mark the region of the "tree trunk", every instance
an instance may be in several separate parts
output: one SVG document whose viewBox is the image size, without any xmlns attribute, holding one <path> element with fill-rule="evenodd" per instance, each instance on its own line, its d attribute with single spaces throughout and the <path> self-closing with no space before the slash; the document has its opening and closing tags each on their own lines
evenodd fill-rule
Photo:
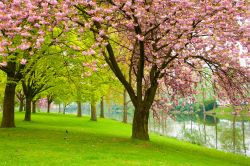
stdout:
<svg viewBox="0 0 250 166">
<path fill-rule="evenodd" d="M 108 114 L 109 118 L 113 118 L 112 115 L 112 109 L 111 102 L 109 102 L 108 105 Z"/>
<path fill-rule="evenodd" d="M 15 101 L 15 95 L 16 83 L 13 83 L 13 82 L 14 79 L 8 76 L 7 77 L 7 81 L 5 89 L 4 99 L 3 106 L 3 112 L 1 126 L 3 128 L 10 128 L 15 127 L 14 116 L 14 108 L 15 104 L 14 99 Z M 12 81 L 12 82 L 8 82 L 8 81 Z"/>
<path fill-rule="evenodd" d="M 26 103 L 25 112 L 25 116 L 24 121 L 31 121 L 31 107 L 32 99 L 26 96 Z"/>
<path fill-rule="evenodd" d="M 47 104 L 47 113 L 50 113 L 50 107 L 51 103 L 49 101 Z"/>
<path fill-rule="evenodd" d="M 19 107 L 19 112 L 22 112 L 24 107 L 24 100 L 20 100 Z"/>
<path fill-rule="evenodd" d="M 132 138 L 136 139 L 145 140 L 149 140 L 148 129 L 148 122 L 149 114 L 149 110 L 143 110 L 140 108 L 135 108 L 134 116 L 133 121 L 132 134 Z"/>
<path fill-rule="evenodd" d="M 65 104 L 63 104 L 63 114 L 65 114 L 67 105 Z"/>
<path fill-rule="evenodd" d="M 52 95 L 47 95 L 47 113 L 50 113 L 50 110 L 51 104 L 53 101 L 54 96 Z"/>
<path fill-rule="evenodd" d="M 32 113 L 36 113 L 36 101 L 32 101 Z"/>
<path fill-rule="evenodd" d="M 61 113 L 61 104 L 59 102 L 59 112 L 57 113 Z"/>
<path fill-rule="evenodd" d="M 100 108 L 100 118 L 104 118 L 104 103 L 103 96 L 101 97 Z"/>
<path fill-rule="evenodd" d="M 127 99 L 126 95 L 127 97 L 126 90 L 127 89 L 124 89 L 123 96 L 123 123 L 127 123 L 127 104 L 126 97 Z"/>
<path fill-rule="evenodd" d="M 78 101 L 77 104 L 77 117 L 81 117 L 82 115 L 81 106 L 81 102 Z"/>
<path fill-rule="evenodd" d="M 91 102 L 91 119 L 89 120 L 96 121 L 97 121 L 96 110 L 96 103 L 95 102 Z"/>
</svg>

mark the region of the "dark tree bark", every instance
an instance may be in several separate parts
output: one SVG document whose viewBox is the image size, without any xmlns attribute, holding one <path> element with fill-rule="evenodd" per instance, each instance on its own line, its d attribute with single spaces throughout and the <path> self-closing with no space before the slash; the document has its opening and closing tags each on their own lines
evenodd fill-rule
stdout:
<svg viewBox="0 0 250 166">
<path fill-rule="evenodd" d="M 149 140 L 148 129 L 148 122 L 149 114 L 149 110 L 144 110 L 136 108 L 134 114 L 132 130 L 132 138 L 144 140 Z"/>
<path fill-rule="evenodd" d="M 15 127 L 14 116 L 14 111 L 15 101 L 14 103 L 15 95 L 16 83 L 14 82 L 14 78 L 7 75 L 7 81 L 5 89 L 4 99 L 3 106 L 3 113 L 1 125 L 2 128 L 10 128 Z"/>
<path fill-rule="evenodd" d="M 27 96 L 26 99 L 25 115 L 24 121 L 31 121 L 31 110 L 32 98 L 31 98 Z"/>
<path fill-rule="evenodd" d="M 47 104 L 47 113 L 50 113 L 50 109 L 51 103 L 49 101 Z"/>
<path fill-rule="evenodd" d="M 89 120 L 96 121 L 97 121 L 96 108 L 96 103 L 95 102 L 91 102 L 91 119 Z"/>
<path fill-rule="evenodd" d="M 50 113 L 50 110 L 51 104 L 53 101 L 54 96 L 52 95 L 47 95 L 47 113 Z"/>
<path fill-rule="evenodd" d="M 33 100 L 32 103 L 32 113 L 36 113 L 36 100 Z"/>
<path fill-rule="evenodd" d="M 81 102 L 78 101 L 77 104 L 77 117 L 81 117 L 82 115 L 81 106 Z"/>
<path fill-rule="evenodd" d="M 127 104 L 126 97 L 127 99 L 126 89 L 124 89 L 123 96 L 123 123 L 127 123 Z"/>
<path fill-rule="evenodd" d="M 104 118 L 104 100 L 102 95 L 100 105 L 100 118 Z"/>
<path fill-rule="evenodd" d="M 15 127 L 14 117 L 15 99 L 15 91 L 17 83 L 20 81 L 23 76 L 21 72 L 21 71 L 24 67 L 23 65 L 19 66 L 19 69 L 16 68 L 16 66 L 15 57 L 9 61 L 8 60 L 7 65 L 8 66 L 4 67 L 0 65 L 0 70 L 4 71 L 7 75 L 7 81 L 4 94 L 3 111 L 1 126 L 3 128 L 10 128 Z"/>
<path fill-rule="evenodd" d="M 151 107 L 155 97 L 156 91 L 158 87 L 158 83 L 157 80 L 162 77 L 161 70 L 165 68 L 173 59 L 173 57 L 165 61 L 159 69 L 156 65 L 153 65 L 149 73 L 150 79 L 150 86 L 144 91 L 143 79 L 144 77 L 144 65 L 145 59 L 144 44 L 141 40 L 139 43 L 139 52 L 140 56 L 137 64 L 136 79 L 136 87 L 134 90 L 130 81 L 127 81 L 120 68 L 117 61 L 112 47 L 110 43 L 106 46 L 108 57 L 104 54 L 105 60 L 108 64 L 116 76 L 124 86 L 126 89 L 135 108 L 133 123 L 132 132 L 132 138 L 135 139 L 145 140 L 149 140 L 148 129 L 148 123 L 149 111 Z M 138 29 L 139 34 L 140 33 L 140 29 Z M 171 51 L 167 54 L 170 55 Z"/>
</svg>

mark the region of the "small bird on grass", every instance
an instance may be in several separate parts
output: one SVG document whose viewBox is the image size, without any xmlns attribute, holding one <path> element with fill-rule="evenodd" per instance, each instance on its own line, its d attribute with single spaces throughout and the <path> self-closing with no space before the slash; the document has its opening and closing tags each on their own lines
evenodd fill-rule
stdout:
<svg viewBox="0 0 250 166">
<path fill-rule="evenodd" d="M 64 140 L 66 140 L 68 137 L 68 133 L 69 133 L 67 129 L 66 129 L 65 133 L 66 132 L 65 138 L 64 136 Z"/>
</svg>

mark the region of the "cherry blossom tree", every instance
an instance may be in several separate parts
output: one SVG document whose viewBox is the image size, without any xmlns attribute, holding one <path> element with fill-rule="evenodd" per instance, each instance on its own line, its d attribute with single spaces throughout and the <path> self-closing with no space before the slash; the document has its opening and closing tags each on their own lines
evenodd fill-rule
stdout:
<svg viewBox="0 0 250 166">
<path fill-rule="evenodd" d="M 54 26 L 59 22 L 54 20 L 55 16 L 53 11 L 55 7 L 58 3 L 56 0 L 1 0 L 0 3 L 0 69 L 7 74 L 7 81 L 5 91 L 3 109 L 3 113 L 1 127 L 15 127 L 14 118 L 14 103 L 15 89 L 18 82 L 22 79 L 24 74 L 23 70 L 31 57 L 32 58 L 38 52 L 42 50 L 45 39 L 46 33 L 48 30 L 52 31 Z M 32 64 L 28 65 L 32 67 Z"/>
<path fill-rule="evenodd" d="M 208 67 L 212 71 L 214 82 L 220 86 L 223 93 L 220 95 L 226 95 L 230 98 L 232 102 L 236 102 L 245 95 L 244 92 L 250 81 L 249 73 L 239 65 L 239 56 L 249 56 L 249 20 L 250 2 L 246 0 L 210 0 L 204 1 L 182 0 L 108 0 L 101 1 L 82 0 L 71 1 L 70 7 L 66 7 L 72 24 L 65 23 L 68 28 L 72 26 L 79 29 L 79 38 L 84 30 L 93 32 L 96 43 L 82 53 L 85 55 L 101 54 L 105 60 L 116 76 L 125 87 L 135 108 L 133 121 L 132 138 L 148 140 L 148 121 L 150 108 L 154 102 L 156 91 L 159 85 L 163 86 L 172 97 L 173 102 L 178 96 L 188 97 L 195 92 L 194 88 L 198 83 L 204 67 Z M 127 64 L 130 69 L 131 77 L 126 79 L 120 66 L 121 62 Z M 120 49 L 130 54 L 128 60 L 124 54 L 120 54 Z M 62 15 L 63 11 L 59 8 L 56 15 Z M 61 3 L 64 7 L 70 3 L 66 1 Z"/>
<path fill-rule="evenodd" d="M 6 72 L 8 80 L 6 91 L 2 127 L 14 127 L 14 110 L 13 106 L 14 98 L 15 83 L 22 77 L 20 72 L 27 62 L 27 56 L 33 55 L 34 49 L 39 50 L 45 34 L 45 29 L 49 29 L 61 22 L 65 30 L 72 30 L 77 31 L 79 40 L 84 41 L 87 33 L 92 32 L 92 36 L 96 42 L 87 48 L 81 48 L 73 46 L 75 50 L 81 51 L 83 56 L 97 56 L 104 59 L 110 68 L 126 89 L 135 108 L 133 121 L 132 138 L 148 140 L 148 120 L 150 110 L 155 103 L 155 96 L 159 85 L 170 95 L 173 102 L 180 96 L 188 98 L 191 94 L 195 94 L 195 88 L 203 72 L 203 67 L 208 67 L 213 75 L 212 79 L 220 91 L 219 95 L 229 97 L 231 102 L 239 103 L 241 99 L 246 97 L 244 92 L 249 88 L 249 72 L 239 64 L 239 56 L 249 56 L 249 45 L 250 27 L 249 23 L 250 13 L 250 5 L 248 0 L 209 0 L 205 1 L 183 0 L 101 0 L 66 0 L 62 1 L 52 0 L 15 0 L 11 1 L 3 0 L 0 4 L 0 20 L 1 41 L 0 52 L 2 59 L 0 69 Z M 128 70 L 122 70 L 123 64 L 127 65 Z"/>
</svg>

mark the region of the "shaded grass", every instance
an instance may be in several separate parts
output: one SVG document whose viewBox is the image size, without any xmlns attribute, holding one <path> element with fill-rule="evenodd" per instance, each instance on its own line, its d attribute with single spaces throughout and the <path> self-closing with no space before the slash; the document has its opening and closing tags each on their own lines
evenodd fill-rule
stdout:
<svg viewBox="0 0 250 166">
<path fill-rule="evenodd" d="M 175 139 L 163 137 L 151 133 L 151 141 L 149 142 L 134 140 L 130 139 L 131 126 L 127 124 L 105 119 L 99 119 L 98 122 L 91 122 L 88 117 L 78 118 L 72 115 L 45 114 L 39 113 L 32 116 L 33 122 L 23 122 L 24 113 L 16 113 L 16 128 L 10 129 L 0 129 L 0 165 L 21 165 L 54 165 L 68 165 L 128 165 L 143 165 L 190 166 L 198 166 L 202 165 L 207 166 L 213 166 L 217 165 L 224 166 L 240 166 L 249 165 L 250 159 L 239 155 L 229 154 L 222 152 L 179 141 Z"/>
</svg>

